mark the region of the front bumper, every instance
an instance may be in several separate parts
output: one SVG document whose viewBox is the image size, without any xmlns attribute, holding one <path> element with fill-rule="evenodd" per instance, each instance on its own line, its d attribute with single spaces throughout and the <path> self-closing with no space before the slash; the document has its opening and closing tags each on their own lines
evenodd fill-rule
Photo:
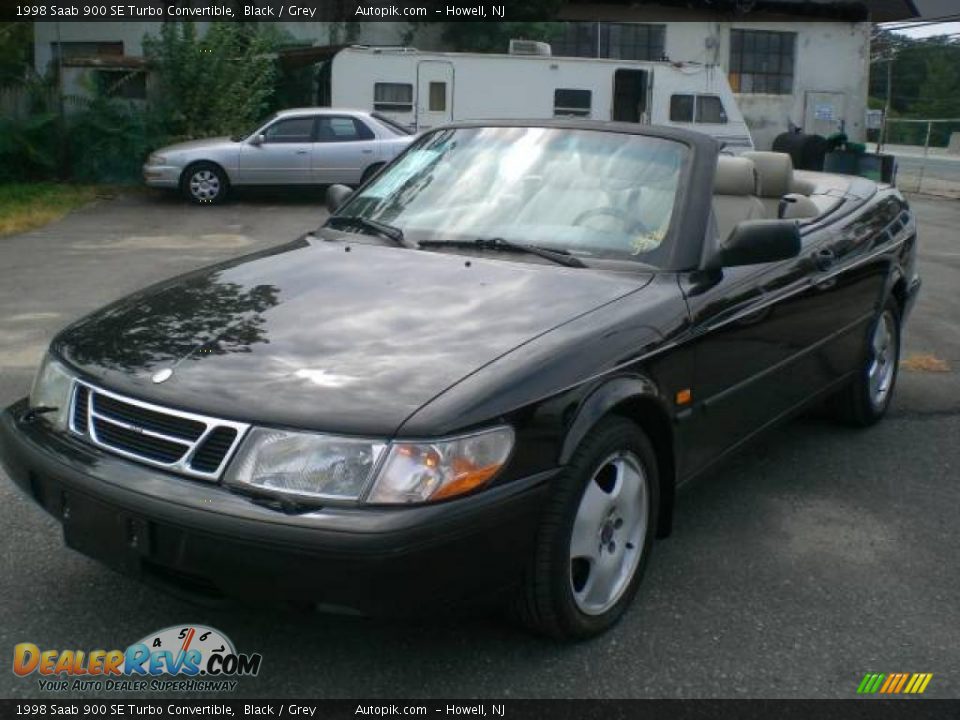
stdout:
<svg viewBox="0 0 960 720">
<path fill-rule="evenodd" d="M 254 601 L 288 599 L 325 608 L 380 615 L 438 611 L 443 607 L 499 598 L 517 583 L 531 552 L 547 483 L 555 471 L 498 486 L 476 495 L 432 506 L 385 508 L 325 508 L 307 513 L 289 513 L 262 505 L 215 484 L 183 478 L 115 457 L 69 436 L 53 432 L 41 421 L 25 420 L 26 400 L 19 401 L 0 415 L 0 459 L 14 482 L 63 524 L 65 544 L 118 570 L 207 601 L 238 597 Z"/>
<path fill-rule="evenodd" d="M 143 164 L 142 168 L 142 172 L 145 184 L 150 187 L 167 188 L 178 188 L 182 168 L 176 166 Z"/>
</svg>

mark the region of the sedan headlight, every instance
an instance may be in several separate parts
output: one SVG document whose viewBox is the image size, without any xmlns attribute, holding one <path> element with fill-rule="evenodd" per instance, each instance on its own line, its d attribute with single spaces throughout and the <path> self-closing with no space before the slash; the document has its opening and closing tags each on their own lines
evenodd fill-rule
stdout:
<svg viewBox="0 0 960 720">
<path fill-rule="evenodd" d="M 154 153 L 148 157 L 148 165 L 162 165 L 167 163 L 167 157 L 163 155 Z"/>
<path fill-rule="evenodd" d="M 511 428 L 501 427 L 466 436 L 433 442 L 387 442 L 260 428 L 254 428 L 245 439 L 227 477 L 227 484 L 278 494 L 304 498 L 359 501 L 374 481 L 366 500 L 371 503 L 398 504 L 425 502 L 456 496 L 483 486 L 502 468 L 512 450 L 514 435 Z"/>
<path fill-rule="evenodd" d="M 349 500 L 359 499 L 385 447 L 385 442 L 286 431 L 255 427 L 245 440 L 227 483 L 247 486 L 277 493 L 307 497 Z"/>
<path fill-rule="evenodd" d="M 62 364 L 48 354 L 44 357 L 36 376 L 29 397 L 29 405 L 32 410 L 48 410 L 43 414 L 54 426 L 60 429 L 66 429 L 69 410 L 71 389 L 74 378 Z"/>
<path fill-rule="evenodd" d="M 506 462 L 514 444 L 514 433 L 510 427 L 501 427 L 479 433 L 437 442 L 405 443 L 392 444 L 387 458 L 368 497 L 368 503 L 416 503 L 453 497 L 481 487 L 494 477 Z"/>
</svg>

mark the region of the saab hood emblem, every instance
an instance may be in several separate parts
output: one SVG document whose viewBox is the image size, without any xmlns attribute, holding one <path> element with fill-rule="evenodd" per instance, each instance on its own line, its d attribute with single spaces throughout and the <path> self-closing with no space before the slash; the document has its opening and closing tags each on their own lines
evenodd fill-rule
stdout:
<svg viewBox="0 0 960 720">
<path fill-rule="evenodd" d="M 151 378 L 153 383 L 157 384 L 162 383 L 169 379 L 173 375 L 173 370 L 170 368 L 164 368 L 155 373 Z"/>
</svg>

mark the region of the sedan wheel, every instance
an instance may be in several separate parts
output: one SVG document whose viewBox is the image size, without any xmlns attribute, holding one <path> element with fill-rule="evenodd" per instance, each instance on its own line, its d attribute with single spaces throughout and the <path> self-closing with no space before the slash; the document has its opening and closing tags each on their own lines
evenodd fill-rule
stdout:
<svg viewBox="0 0 960 720">
<path fill-rule="evenodd" d="M 891 310 L 885 310 L 876 323 L 871 342 L 873 356 L 868 369 L 868 378 L 870 402 L 875 410 L 881 410 L 885 406 L 893 385 L 896 369 L 897 349 L 895 345 L 895 339 L 897 332 L 895 325 L 896 321 Z"/>
<path fill-rule="evenodd" d="M 212 163 L 199 163 L 188 168 L 185 174 L 183 182 L 183 191 L 186 197 L 191 201 L 198 204 L 215 204 L 221 202 L 225 198 L 228 187 L 228 182 L 225 175 L 221 169 Z"/>
<path fill-rule="evenodd" d="M 597 635 L 618 622 L 638 588 L 653 539 L 659 492 L 659 479 L 656 455 L 642 428 L 624 417 L 611 416 L 603 420 L 583 439 L 560 476 L 553 481 L 537 534 L 535 551 L 512 609 L 524 625 L 536 632 L 564 640 L 581 639 Z"/>
</svg>

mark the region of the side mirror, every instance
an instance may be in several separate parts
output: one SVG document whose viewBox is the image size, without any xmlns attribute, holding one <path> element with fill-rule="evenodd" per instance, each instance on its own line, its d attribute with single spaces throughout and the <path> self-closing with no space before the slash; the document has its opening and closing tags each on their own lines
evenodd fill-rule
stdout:
<svg viewBox="0 0 960 720">
<path fill-rule="evenodd" d="M 801 239 L 798 225 L 795 221 L 775 220 L 751 220 L 742 222 L 736 226 L 731 234 L 721 245 L 719 250 L 709 263 L 710 267 L 719 268 L 751 265 L 767 263 L 790 259 L 799 255 L 801 248 Z"/>
<path fill-rule="evenodd" d="M 353 191 L 350 187 L 340 184 L 330 185 L 326 192 L 326 204 L 328 211 L 332 214 L 349 198 Z"/>
<path fill-rule="evenodd" d="M 250 144 L 256 146 L 262 145 L 265 141 L 265 134 L 261 133 L 254 136 L 250 139 Z"/>
</svg>

